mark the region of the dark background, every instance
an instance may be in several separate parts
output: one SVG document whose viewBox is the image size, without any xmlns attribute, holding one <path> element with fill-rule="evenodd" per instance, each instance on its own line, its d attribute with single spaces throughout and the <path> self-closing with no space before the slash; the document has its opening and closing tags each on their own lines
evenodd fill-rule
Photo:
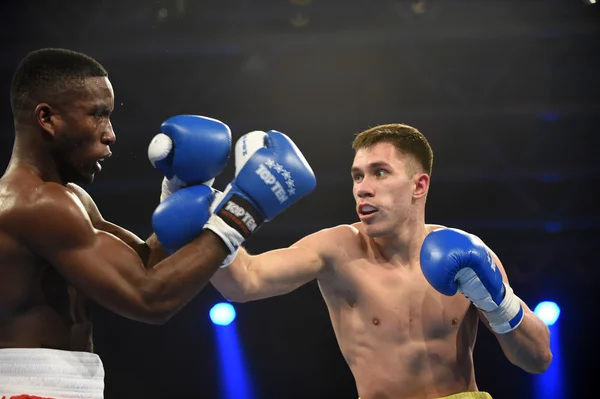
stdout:
<svg viewBox="0 0 600 399">
<path fill-rule="evenodd" d="M 598 265 L 600 157 L 596 138 L 600 121 L 600 7 L 577 0 L 435 1 L 372 0 L 70 1 L 7 1 L 0 6 L 2 39 L 0 63 L 0 127 L 0 167 L 3 171 L 9 159 L 13 138 L 9 98 L 10 79 L 19 60 L 29 51 L 42 47 L 67 47 L 96 57 L 108 70 L 117 95 L 113 123 L 118 138 L 113 157 L 89 189 L 106 218 L 144 236 L 150 235 L 150 215 L 158 203 L 161 177 L 147 161 L 146 147 L 162 121 L 172 115 L 188 113 L 211 116 L 230 124 L 235 139 L 248 131 L 278 129 L 292 137 L 314 169 L 319 183 L 315 192 L 259 231 L 246 245 L 252 253 L 286 246 L 315 230 L 356 220 L 349 171 L 353 155 L 350 145 L 355 133 L 380 123 L 402 122 L 417 126 L 432 142 L 435 158 L 427 221 L 466 229 L 480 236 L 501 257 L 516 293 L 532 307 L 548 298 L 560 303 L 560 375 L 567 392 L 555 398 L 574 398 L 596 386 L 592 371 L 597 365 Z M 208 319 L 208 309 L 222 298 L 210 286 L 165 326 L 146 326 L 94 307 L 96 347 L 106 367 L 106 398 L 221 398 L 215 328 Z M 236 325 L 255 398 L 356 398 L 355 383 L 338 349 L 325 306 L 314 281 L 286 296 L 238 305 Z M 475 354 L 478 385 L 498 398 L 535 398 L 537 378 L 507 362 L 492 335 L 481 327 Z M 214 184 L 221 190 L 233 175 L 232 163 Z"/>
</svg>

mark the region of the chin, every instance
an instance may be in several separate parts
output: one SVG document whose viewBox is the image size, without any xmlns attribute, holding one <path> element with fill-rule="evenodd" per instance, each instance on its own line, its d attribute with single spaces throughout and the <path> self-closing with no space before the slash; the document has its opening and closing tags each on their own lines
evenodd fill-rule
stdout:
<svg viewBox="0 0 600 399">
<path fill-rule="evenodd" d="M 95 178 L 95 174 L 91 174 L 87 175 L 83 175 L 81 177 L 80 175 L 79 184 L 84 184 L 84 185 L 93 183 Z"/>
<path fill-rule="evenodd" d="M 85 168 L 79 164 L 79 167 L 68 166 L 63 164 L 60 170 L 60 176 L 64 182 L 69 182 L 83 185 L 93 183 L 95 175 L 95 171 L 91 168 Z"/>
<path fill-rule="evenodd" d="M 73 183 L 83 185 L 91 184 L 94 180 L 95 175 L 92 173 L 87 174 L 83 173 L 73 173 L 66 176 L 65 175 L 64 181 Z"/>
<path fill-rule="evenodd" d="M 368 237 L 375 238 L 386 236 L 390 235 L 390 231 L 381 226 L 377 226 L 376 224 L 367 224 L 363 222 L 364 230 L 364 232 Z"/>
</svg>

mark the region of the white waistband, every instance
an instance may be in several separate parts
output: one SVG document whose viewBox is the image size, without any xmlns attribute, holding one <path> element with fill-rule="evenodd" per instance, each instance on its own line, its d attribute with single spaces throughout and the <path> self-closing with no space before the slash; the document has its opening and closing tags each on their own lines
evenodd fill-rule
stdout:
<svg viewBox="0 0 600 399">
<path fill-rule="evenodd" d="M 0 350 L 0 397 L 23 394 L 33 395 L 58 399 L 102 399 L 104 388 L 104 371 L 102 363 L 98 355 L 92 353 L 32 348 L 9 348 Z"/>
</svg>

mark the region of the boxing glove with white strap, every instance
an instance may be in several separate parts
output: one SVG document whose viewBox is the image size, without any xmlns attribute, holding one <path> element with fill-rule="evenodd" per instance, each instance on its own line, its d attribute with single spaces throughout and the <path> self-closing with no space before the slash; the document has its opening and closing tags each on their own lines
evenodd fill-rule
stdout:
<svg viewBox="0 0 600 399">
<path fill-rule="evenodd" d="M 190 115 L 180 115 L 168 119 L 161 126 L 162 133 L 155 136 L 149 145 L 148 154 L 151 163 L 165 176 L 162 182 L 161 202 L 152 215 L 152 223 L 154 231 L 162 245 L 171 254 L 188 243 L 203 231 L 203 227 L 210 215 L 209 208 L 214 199 L 215 190 L 211 186 L 216 176 L 223 170 L 230 155 L 231 143 L 231 133 L 229 127 L 220 121 L 206 117 Z"/>
<path fill-rule="evenodd" d="M 420 253 L 420 260 L 422 272 L 430 284 L 438 291 L 452 297 L 458 290 L 469 299 L 476 307 L 480 309 L 489 322 L 491 327 L 496 333 L 503 334 L 511 331 L 518 327 L 522 320 L 524 315 L 520 300 L 509 285 L 503 282 L 502 275 L 482 241 L 477 237 L 458 229 L 442 228 L 429 233 L 424 240 Z"/>
<path fill-rule="evenodd" d="M 235 148 L 235 176 L 222 195 L 217 195 L 212 207 L 213 212 L 205 227 L 211 230 L 221 237 L 234 257 L 240 245 L 255 232 L 264 222 L 268 222 L 303 197 L 313 191 L 316 185 L 316 178 L 311 168 L 301 152 L 289 137 L 282 133 L 273 130 L 268 132 L 260 131 L 251 132 L 241 137 L 237 142 Z"/>
</svg>

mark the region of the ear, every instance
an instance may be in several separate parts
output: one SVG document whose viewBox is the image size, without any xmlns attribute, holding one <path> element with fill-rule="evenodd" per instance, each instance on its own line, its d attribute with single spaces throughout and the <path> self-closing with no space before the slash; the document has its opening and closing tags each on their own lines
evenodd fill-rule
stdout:
<svg viewBox="0 0 600 399">
<path fill-rule="evenodd" d="M 43 130 L 51 136 L 54 137 L 56 132 L 56 125 L 55 127 L 56 119 L 56 113 L 49 104 L 45 103 L 40 103 L 35 107 L 34 115 L 38 123 Z"/>
<path fill-rule="evenodd" d="M 425 197 L 428 193 L 430 181 L 430 175 L 423 173 L 418 173 L 413 176 L 413 181 L 415 186 L 413 196 L 416 199 Z"/>
</svg>

